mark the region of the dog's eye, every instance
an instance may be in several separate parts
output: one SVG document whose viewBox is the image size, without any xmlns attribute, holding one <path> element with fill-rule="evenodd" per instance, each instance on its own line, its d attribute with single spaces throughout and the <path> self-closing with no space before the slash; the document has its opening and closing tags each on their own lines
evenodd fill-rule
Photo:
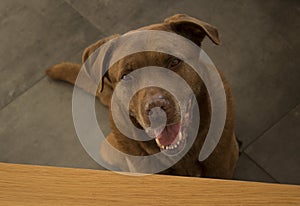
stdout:
<svg viewBox="0 0 300 206">
<path fill-rule="evenodd" d="M 172 58 L 170 62 L 169 63 L 169 68 L 172 68 L 178 65 L 182 62 L 180 59 L 176 58 Z"/>
<path fill-rule="evenodd" d="M 128 74 L 124 74 L 123 76 L 122 74 L 121 80 L 123 80 L 127 81 L 131 80 L 132 77 Z"/>
</svg>

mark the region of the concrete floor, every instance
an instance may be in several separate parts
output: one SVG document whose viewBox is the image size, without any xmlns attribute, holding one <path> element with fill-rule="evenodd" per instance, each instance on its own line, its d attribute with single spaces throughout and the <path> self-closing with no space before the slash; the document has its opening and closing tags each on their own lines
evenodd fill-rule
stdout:
<svg viewBox="0 0 300 206">
<path fill-rule="evenodd" d="M 266 0 L 225 1 L 219 0 L 196 1 L 152 0 L 121 1 L 113 0 L 92 0 L 88 1 L 74 0 L 27 0 L 2 0 L 0 4 L 0 46 L 0 161 L 4 162 L 102 169 L 85 152 L 76 136 L 72 119 L 71 108 L 72 86 L 61 82 L 55 82 L 45 77 L 45 69 L 62 61 L 80 62 L 81 53 L 86 46 L 103 37 L 116 33 L 122 33 L 138 27 L 161 21 L 165 18 L 176 13 L 185 13 L 215 25 L 220 31 L 222 46 L 216 46 L 206 39 L 203 47 L 214 62 L 224 73 L 232 87 L 235 99 L 236 111 L 236 130 L 238 138 L 243 141 L 242 153 L 235 174 L 235 179 L 255 181 L 300 184 L 300 74 L 299 66 L 300 38 L 300 2 L 296 0 Z M 107 113 L 100 104 L 96 104 L 102 111 Z"/>
</svg>

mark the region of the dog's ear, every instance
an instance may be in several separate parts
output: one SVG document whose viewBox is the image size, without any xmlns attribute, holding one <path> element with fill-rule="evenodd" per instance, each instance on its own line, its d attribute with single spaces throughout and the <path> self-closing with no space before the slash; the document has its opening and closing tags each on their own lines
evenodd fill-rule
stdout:
<svg viewBox="0 0 300 206">
<path fill-rule="evenodd" d="M 119 34 L 114 34 L 116 35 L 112 35 L 108 37 L 102 39 L 92 44 L 86 48 L 85 49 L 82 55 L 82 63 L 84 63 L 92 53 L 94 53 L 96 49 L 97 49 L 105 43 L 111 40 L 120 36 Z"/>
<path fill-rule="evenodd" d="M 108 72 L 106 72 L 104 76 L 101 80 L 98 86 L 97 93 L 97 95 L 100 99 L 103 104 L 107 106 L 110 104 L 111 97 L 113 92 L 113 89 Z M 85 49 L 82 55 L 82 63 L 84 63 L 88 64 L 89 57 L 100 47 L 107 42 L 119 36 L 121 36 L 117 34 L 110 36 L 100 40 L 92 44 Z M 103 74 L 102 68 L 99 68 L 99 71 L 87 71 L 91 78 L 92 79 L 96 81 L 95 79 L 99 77 L 97 76 L 102 76 Z M 94 63 L 94 59 L 90 61 Z"/>
<path fill-rule="evenodd" d="M 189 39 L 199 46 L 201 46 L 201 43 L 205 36 L 207 35 L 215 44 L 219 45 L 220 43 L 219 35 L 218 34 L 218 30 L 213 26 L 205 22 L 201 21 L 197 19 L 184 14 L 176 14 L 176 15 L 169 17 L 164 20 L 164 23 L 168 24 L 174 32 Z"/>
</svg>

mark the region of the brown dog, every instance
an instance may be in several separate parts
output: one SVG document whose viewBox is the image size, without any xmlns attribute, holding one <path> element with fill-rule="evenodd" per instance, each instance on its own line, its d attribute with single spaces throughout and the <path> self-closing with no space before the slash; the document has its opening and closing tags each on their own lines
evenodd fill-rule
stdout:
<svg viewBox="0 0 300 206">
<path fill-rule="evenodd" d="M 119 82 L 130 78 L 130 72 L 146 66 L 158 66 L 170 69 L 182 77 L 192 89 L 196 97 L 201 115 L 201 119 L 196 139 L 191 148 L 183 158 L 170 168 L 160 173 L 190 176 L 196 176 L 220 178 L 231 178 L 238 158 L 238 145 L 235 136 L 233 124 L 234 120 L 232 96 L 230 89 L 222 74 L 220 73 L 224 86 L 225 90 L 227 106 L 226 120 L 223 132 L 220 140 L 213 152 L 205 161 L 199 162 L 198 157 L 208 131 L 211 118 L 211 106 L 207 89 L 198 75 L 189 65 L 179 59 L 167 54 L 155 52 L 141 52 L 127 57 L 119 61 L 112 66 L 102 80 L 96 95 L 104 105 L 108 106 L 111 113 L 111 107 L 110 105 L 113 92 Z M 163 89 L 156 87 L 148 87 L 138 91 L 133 97 L 130 102 L 129 111 L 131 121 L 137 127 L 143 129 L 148 128 L 150 124 L 151 109 L 157 107 L 161 108 L 165 111 L 167 118 L 167 126 L 156 138 L 150 141 L 138 141 L 128 138 L 121 133 L 116 126 L 112 117 L 110 120 L 112 132 L 107 137 L 108 142 L 120 151 L 132 155 L 145 156 L 158 153 L 161 150 L 171 149 L 177 145 L 173 143 L 178 141 L 179 127 L 182 126 L 189 127 L 182 124 L 178 105 L 172 95 Z M 163 23 L 152 25 L 138 29 L 139 30 L 158 30 L 176 33 L 192 41 L 200 47 L 204 37 L 207 36 L 216 44 L 220 43 L 217 29 L 211 25 L 186 15 L 178 14 L 165 19 Z M 70 63 L 61 63 L 47 70 L 47 74 L 54 79 L 67 81 L 74 84 L 80 69 L 82 65 Z M 83 64 L 93 52 L 102 45 L 111 39 L 118 38 L 119 35 L 114 35 L 96 42 L 84 50 L 82 58 Z M 101 150 L 102 155 L 109 164 L 114 165 L 122 169 L 128 167 L 124 159 L 114 158 L 104 147 Z M 86 80 L 78 86 L 91 93 L 89 89 L 91 85 L 95 84 L 91 77 L 87 75 Z M 187 114 L 192 112 L 190 109 Z"/>
</svg>

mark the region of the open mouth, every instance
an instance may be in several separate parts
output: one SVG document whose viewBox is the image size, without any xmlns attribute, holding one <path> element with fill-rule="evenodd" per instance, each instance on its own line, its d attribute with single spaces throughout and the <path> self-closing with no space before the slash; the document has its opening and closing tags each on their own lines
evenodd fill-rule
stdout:
<svg viewBox="0 0 300 206">
<path fill-rule="evenodd" d="M 192 99 L 189 99 L 189 100 L 186 105 L 184 110 L 181 114 L 181 120 L 180 122 L 172 123 L 167 125 L 163 128 L 159 127 L 159 128 L 152 129 L 154 134 L 156 143 L 158 147 L 159 147 L 161 151 L 169 155 L 174 155 L 182 151 L 185 147 L 188 134 L 187 135 L 187 130 L 190 123 L 192 119 Z"/>
</svg>

